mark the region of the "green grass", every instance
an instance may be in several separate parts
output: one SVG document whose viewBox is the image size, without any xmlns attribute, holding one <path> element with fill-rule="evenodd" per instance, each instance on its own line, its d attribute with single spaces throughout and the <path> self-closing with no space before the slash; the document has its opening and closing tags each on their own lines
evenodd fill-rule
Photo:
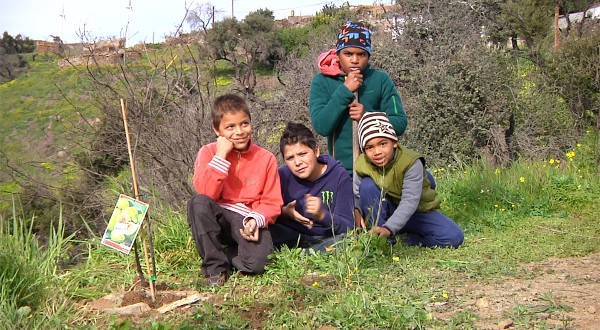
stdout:
<svg viewBox="0 0 600 330">
<path fill-rule="evenodd" d="M 465 243 L 459 249 L 428 249 L 400 245 L 390 246 L 384 241 L 365 234 L 351 235 L 330 254 L 308 255 L 297 249 L 284 249 L 272 255 L 274 262 L 262 276 L 233 276 L 224 288 L 210 289 L 199 286 L 199 260 L 183 213 L 169 210 L 153 215 L 154 241 L 158 273 L 157 282 L 166 284 L 172 289 L 196 289 L 218 295 L 220 303 L 201 303 L 191 318 L 172 313 L 159 321 L 119 320 L 108 316 L 94 320 L 95 326 L 116 328 L 215 329 L 263 328 L 268 329 L 313 329 L 324 326 L 341 329 L 477 329 L 478 314 L 466 308 L 460 308 L 462 301 L 454 295 L 453 288 L 468 280 L 484 284 L 503 278 L 528 278 L 533 274 L 520 264 L 556 257 L 584 256 L 599 251 L 600 225 L 597 221 L 598 205 L 591 192 L 600 190 L 600 181 L 591 168 L 581 166 L 590 157 L 581 146 L 576 156 L 551 165 L 549 160 L 519 163 L 500 171 L 480 165 L 436 173 L 440 192 L 444 200 L 442 212 L 451 215 L 466 231 Z M 70 287 L 71 300 L 98 298 L 114 291 L 123 291 L 129 289 L 136 274 L 133 257 L 120 254 L 98 244 L 98 238 L 89 242 L 89 259 L 61 275 L 62 285 Z M 542 322 L 534 317 L 538 309 L 544 306 L 559 314 L 569 308 L 546 292 L 537 306 L 515 305 L 511 316 L 519 325 L 540 326 Z M 458 306 L 460 310 L 448 319 L 437 319 L 431 311 L 443 303 Z M 64 315 L 64 320 L 76 326 L 91 325 L 90 321 L 82 321 L 77 314 Z"/>
<path fill-rule="evenodd" d="M 37 62 L 30 62 L 32 68 L 25 74 L 10 82 L 0 85 L 0 110 L 3 115 L 3 119 L 0 123 L 0 140 L 4 147 L 6 152 L 12 154 L 26 154 L 27 142 L 44 140 L 44 136 L 51 133 L 58 136 L 56 143 L 64 143 L 64 137 L 60 134 L 65 130 L 61 125 L 66 122 L 78 119 L 76 110 L 86 114 L 91 111 L 87 106 L 78 105 L 76 109 L 65 98 L 77 101 L 85 89 L 85 85 L 82 81 L 77 71 L 72 68 L 58 68 L 58 58 L 48 57 L 40 57 Z"/>
<path fill-rule="evenodd" d="M 63 272 L 59 270 L 59 265 L 66 255 L 67 247 L 72 240 L 72 236 L 67 237 L 63 235 L 64 229 L 61 216 L 56 223 L 56 228 L 46 235 L 46 244 L 41 244 L 36 234 L 32 231 L 34 219 L 29 220 L 29 225 L 22 219 L 15 215 L 12 219 L 0 219 L 0 329 L 20 329 L 59 328 L 64 320 L 64 316 L 74 311 L 74 307 L 68 299 L 69 286 L 68 282 L 62 280 Z"/>
<path fill-rule="evenodd" d="M 273 254 L 274 263 L 268 266 L 266 274 L 259 276 L 234 275 L 223 288 L 206 288 L 199 285 L 199 261 L 183 211 L 152 209 L 153 235 L 157 265 L 157 283 L 166 285 L 171 289 L 194 289 L 215 294 L 219 300 L 198 304 L 193 316 L 171 312 L 159 320 L 129 319 L 98 315 L 92 318 L 75 309 L 72 304 L 83 299 L 95 299 L 111 293 L 129 290 L 136 275 L 133 253 L 127 256 L 100 245 L 99 236 L 83 243 L 85 260 L 72 268 L 60 270 L 57 266 L 57 256 L 63 254 L 69 240 L 55 238 L 48 253 L 34 242 L 34 235 L 15 218 L 9 223 L 3 223 L 0 244 L 13 258 L 0 259 L 6 265 L 15 261 L 24 283 L 16 283 L 9 277 L 1 278 L 4 296 L 9 287 L 13 295 L 3 299 L 1 319 L 34 327 L 43 323 L 47 329 L 61 328 L 64 323 L 76 328 L 147 329 L 236 329 L 251 328 L 278 329 L 312 329 L 323 327 L 342 329 L 477 329 L 477 312 L 461 306 L 465 303 L 453 290 L 467 280 L 484 285 L 500 279 L 528 279 L 534 274 L 520 264 L 542 261 L 552 257 L 585 256 L 599 251 L 600 229 L 598 203 L 591 192 L 600 190 L 600 180 L 592 168 L 585 166 L 593 155 L 585 141 L 576 150 L 576 154 L 559 162 L 548 160 L 521 162 L 500 171 L 480 165 L 436 171 L 438 189 L 444 201 L 442 211 L 456 220 L 466 231 L 465 243 L 459 249 L 432 249 L 394 245 L 366 234 L 352 234 L 329 254 L 308 255 L 297 249 L 284 249 Z M 521 327 L 543 327 L 544 321 L 536 317 L 542 310 L 555 315 L 564 315 L 570 307 L 546 292 L 535 305 L 516 304 L 508 316 Z M 456 307 L 457 312 L 446 319 L 438 319 L 433 311 L 446 303 Z M 109 188 L 118 190 L 119 184 L 115 183 Z"/>
</svg>

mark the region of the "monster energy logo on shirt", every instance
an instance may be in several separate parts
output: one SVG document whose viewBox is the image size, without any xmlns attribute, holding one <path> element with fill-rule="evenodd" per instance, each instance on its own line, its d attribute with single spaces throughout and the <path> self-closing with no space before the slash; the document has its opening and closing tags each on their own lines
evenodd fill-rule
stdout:
<svg viewBox="0 0 600 330">
<path fill-rule="evenodd" d="M 330 205 L 333 201 L 334 196 L 334 192 L 332 191 L 323 191 L 321 192 L 322 196 L 322 201 L 324 205 Z"/>
</svg>

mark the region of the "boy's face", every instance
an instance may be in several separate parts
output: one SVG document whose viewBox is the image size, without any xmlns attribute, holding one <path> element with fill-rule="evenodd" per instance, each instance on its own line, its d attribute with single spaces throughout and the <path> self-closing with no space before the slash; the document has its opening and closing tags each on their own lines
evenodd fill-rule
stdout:
<svg viewBox="0 0 600 330">
<path fill-rule="evenodd" d="M 236 111 L 238 112 L 224 114 L 221 120 L 218 128 L 213 127 L 214 132 L 218 135 L 226 138 L 232 142 L 235 150 L 243 151 L 248 148 L 252 132 L 252 128 L 250 119 L 248 115 L 242 111 Z"/>
<path fill-rule="evenodd" d="M 315 181 L 321 174 L 319 170 L 319 165 L 317 158 L 319 155 L 319 148 L 317 147 L 316 151 L 301 143 L 297 143 L 292 145 L 285 145 L 283 152 L 283 157 L 286 164 L 290 169 L 293 175 L 299 178 L 311 181 Z"/>
<path fill-rule="evenodd" d="M 371 139 L 366 143 L 364 148 L 364 152 L 369 161 L 375 165 L 379 167 L 383 167 L 390 163 L 394 155 L 394 151 L 398 144 L 397 142 L 391 139 L 384 137 L 377 137 Z"/>
<path fill-rule="evenodd" d="M 341 70 L 347 74 L 354 70 L 362 71 L 367 65 L 369 60 L 369 53 L 365 50 L 360 48 L 352 47 L 342 48 L 337 54 L 337 57 L 339 61 Z"/>
</svg>

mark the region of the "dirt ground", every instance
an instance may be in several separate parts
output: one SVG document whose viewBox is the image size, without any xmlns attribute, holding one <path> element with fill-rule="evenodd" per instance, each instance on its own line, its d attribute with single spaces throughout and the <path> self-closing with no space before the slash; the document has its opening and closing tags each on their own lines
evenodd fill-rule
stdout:
<svg viewBox="0 0 600 330">
<path fill-rule="evenodd" d="M 545 261 L 521 265 L 528 271 L 525 278 L 508 277 L 489 280 L 484 283 L 470 278 L 461 283 L 449 283 L 447 289 L 449 300 L 431 307 L 434 319 L 449 320 L 460 314 L 471 315 L 477 318 L 476 329 L 600 329 L 600 253 L 584 257 L 552 258 Z M 156 311 L 162 306 L 195 294 L 202 296 L 200 300 L 204 300 L 218 304 L 222 297 L 209 294 L 200 294 L 196 291 L 180 292 L 158 291 L 157 301 L 152 302 L 148 294 L 138 290 L 134 290 L 115 297 L 107 297 L 94 301 L 83 302 L 81 306 L 89 310 L 113 313 L 121 307 L 124 314 L 132 317 L 153 315 L 160 319 L 160 313 Z M 247 313 L 252 327 L 259 328 L 263 320 L 268 317 L 268 311 L 263 309 L 263 313 Z M 191 313 L 193 304 L 186 303 L 169 312 Z M 141 303 L 146 303 L 148 308 L 136 308 Z M 313 281 L 307 280 L 308 286 Z"/>
<path fill-rule="evenodd" d="M 545 261 L 521 265 L 531 274 L 526 278 L 502 278 L 483 284 L 469 279 L 460 285 L 453 286 L 449 294 L 456 297 L 450 301 L 459 301 L 441 306 L 433 316 L 440 319 L 448 319 L 462 311 L 469 310 L 475 313 L 479 319 L 477 329 L 537 329 L 541 328 L 556 329 L 600 329 L 600 254 L 594 254 L 586 257 L 552 258 Z"/>
</svg>

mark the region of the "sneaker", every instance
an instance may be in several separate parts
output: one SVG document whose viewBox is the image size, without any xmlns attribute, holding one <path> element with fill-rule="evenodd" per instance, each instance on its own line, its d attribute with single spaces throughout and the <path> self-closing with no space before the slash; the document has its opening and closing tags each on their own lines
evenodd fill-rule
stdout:
<svg viewBox="0 0 600 330">
<path fill-rule="evenodd" d="M 204 280 L 204 284 L 208 286 L 223 286 L 227 280 L 228 276 L 227 272 L 224 272 L 220 273 L 206 276 Z"/>
</svg>

